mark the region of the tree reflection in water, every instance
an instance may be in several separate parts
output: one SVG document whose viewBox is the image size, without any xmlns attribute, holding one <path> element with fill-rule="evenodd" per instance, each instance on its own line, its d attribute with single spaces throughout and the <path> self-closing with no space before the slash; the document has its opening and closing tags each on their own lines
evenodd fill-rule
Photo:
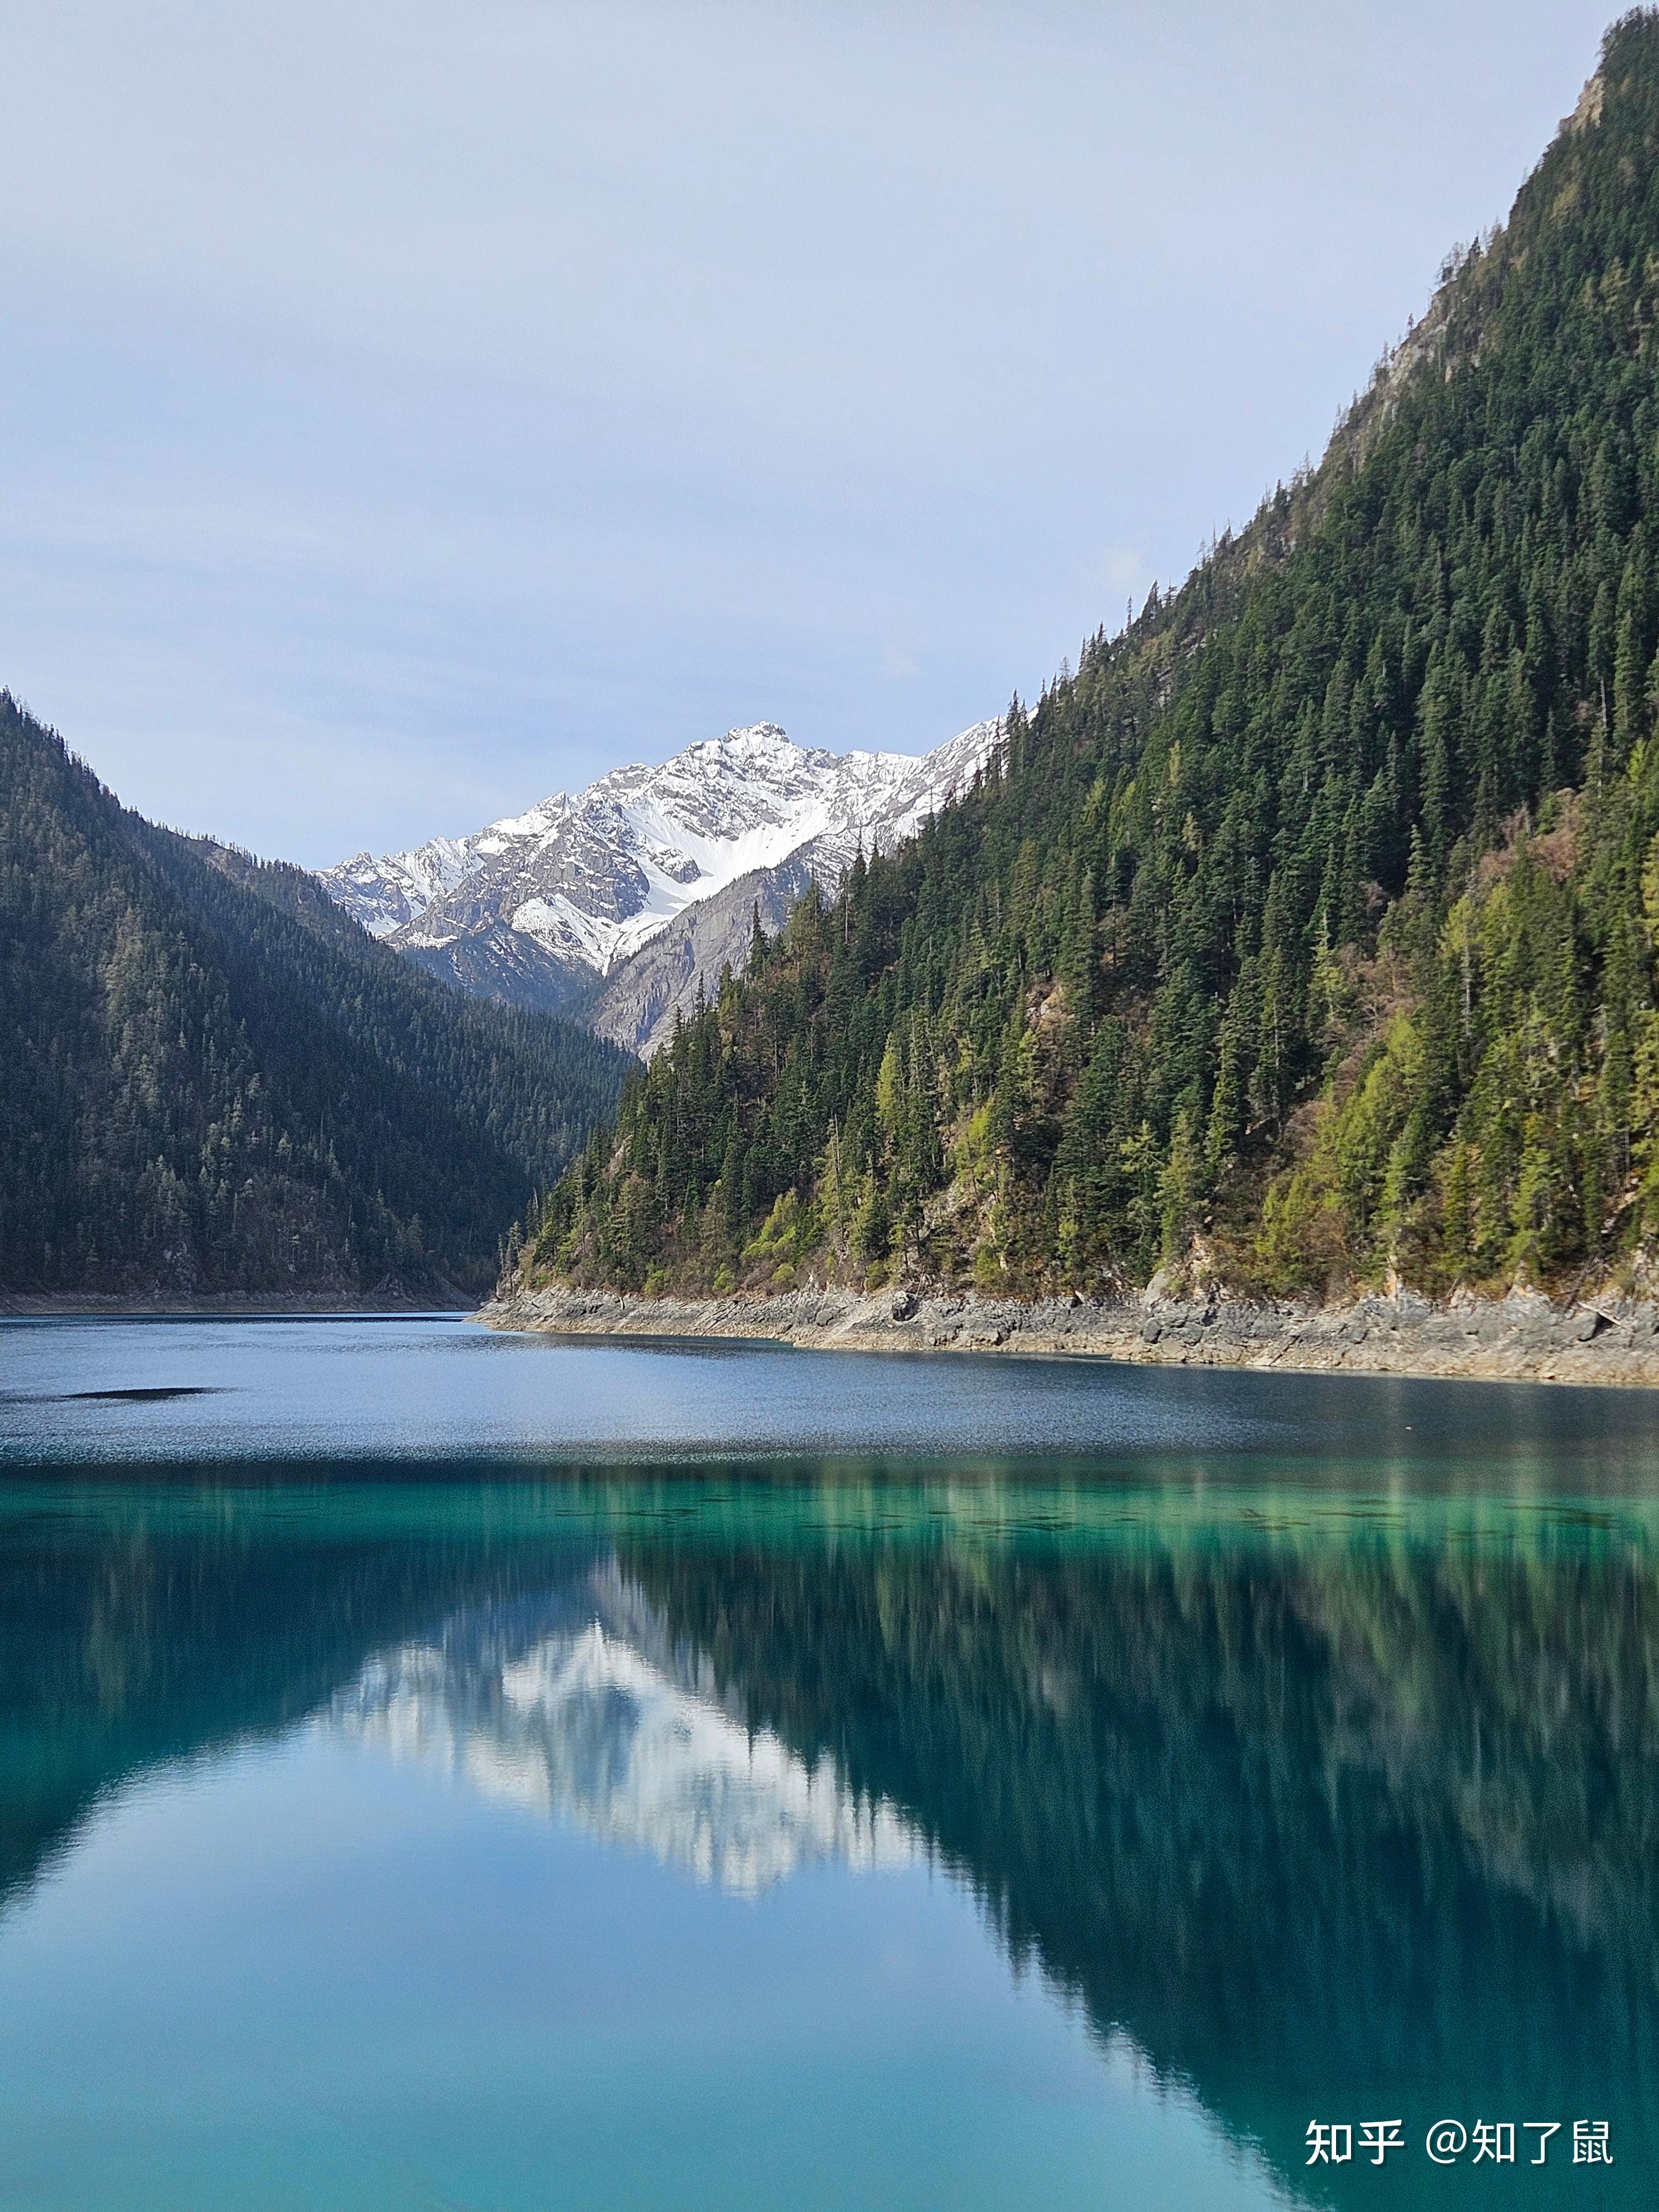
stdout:
<svg viewBox="0 0 1659 2212">
<path fill-rule="evenodd" d="M 209 1492 L 153 1513 L 118 1495 L 75 1522 L 13 1517 L 0 1550 L 0 1894 L 17 1892 L 112 1787 L 147 1766 L 305 1723 L 362 1734 L 739 1890 L 756 1890 L 818 1857 L 875 1866 L 925 1852 L 969 1884 L 1009 1952 L 1079 2002 L 1103 2037 L 1125 2039 L 1302 2188 L 1307 2121 L 1401 2114 L 1409 2142 L 1439 2116 L 1607 2119 L 1619 2166 L 1597 2191 L 1633 2189 L 1652 2155 L 1659 1972 L 1655 1868 L 1659 1834 L 1659 1556 L 1639 1516 L 1516 1515 L 1474 1530 L 1449 1519 L 1288 1519 L 1274 1530 L 1146 1502 L 1093 1521 L 1027 1488 L 1018 1536 L 962 1526 L 935 1494 L 884 1489 L 871 1513 L 779 1520 L 683 1474 L 656 1493 L 642 1476 L 484 1492 L 455 1484 L 368 1507 L 356 1492 Z M 1371 2186 L 1358 2163 L 1316 2180 L 1343 2202 Z M 1491 2177 L 1462 2172 L 1457 2200 L 1480 2202 Z"/>
</svg>

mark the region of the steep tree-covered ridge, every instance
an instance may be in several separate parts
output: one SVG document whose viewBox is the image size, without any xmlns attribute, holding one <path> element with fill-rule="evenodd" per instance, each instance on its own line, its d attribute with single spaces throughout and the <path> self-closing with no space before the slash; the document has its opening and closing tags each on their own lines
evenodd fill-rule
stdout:
<svg viewBox="0 0 1659 2212">
<path fill-rule="evenodd" d="M 1115 639 L 1098 635 L 1031 711 L 1012 710 L 1004 758 L 909 845 L 855 869 L 833 906 L 810 898 L 641 1076 L 533 1223 L 525 1276 L 659 1289 L 913 1275 L 1012 1289 L 1142 1282 L 1160 1266 L 1279 1291 L 1401 1279 L 1428 1291 L 1644 1269 L 1659 1219 L 1659 16 L 1644 10 L 1609 31 L 1600 69 L 1499 229 L 1451 258 L 1427 316 L 1382 363 L 1324 456 Z"/>
<path fill-rule="evenodd" d="M 0 1288 L 15 1291 L 367 1291 L 392 1279 L 413 1293 L 488 1281 L 509 1226 L 615 1103 L 625 1057 L 598 1039 L 558 1021 L 467 1000 L 380 949 L 301 872 L 180 838 L 125 811 L 52 733 L 0 694 Z"/>
</svg>

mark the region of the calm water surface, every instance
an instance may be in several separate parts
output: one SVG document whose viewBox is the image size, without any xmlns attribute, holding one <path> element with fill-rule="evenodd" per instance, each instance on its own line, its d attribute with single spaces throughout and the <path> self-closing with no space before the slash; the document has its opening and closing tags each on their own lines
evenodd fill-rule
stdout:
<svg viewBox="0 0 1659 2212">
<path fill-rule="evenodd" d="M 0 1324 L 0 2206 L 40 2208 L 876 2208 L 1651 2205 L 1659 2193 L 1659 1399 L 1646 1395 L 1115 1369 L 1101 1364 L 803 1354 L 777 1348 L 572 1345 L 401 1321 Z M 1310 2124 L 1353 2130 L 1352 2160 L 1307 2165 Z M 1613 2164 L 1573 2160 L 1574 2123 L 1605 2124 Z M 1515 2127 L 1514 2162 L 1475 2158 L 1478 2124 Z M 1366 2121 L 1398 2121 L 1402 2144 L 1373 2164 Z M 1444 2166 L 1425 2147 L 1441 2120 L 1468 2138 Z"/>
</svg>

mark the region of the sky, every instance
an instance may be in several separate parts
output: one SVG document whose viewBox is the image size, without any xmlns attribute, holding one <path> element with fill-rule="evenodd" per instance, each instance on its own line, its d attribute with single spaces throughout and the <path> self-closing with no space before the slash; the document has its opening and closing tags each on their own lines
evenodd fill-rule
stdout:
<svg viewBox="0 0 1659 2212">
<path fill-rule="evenodd" d="M 1447 251 L 1500 218 L 1594 67 L 1609 0 L 1225 0 L 770 2 L 592 0 L 0 1 L 7 143 L 0 179 L 0 679 L 144 813 L 311 866 L 467 830 L 605 772 L 764 719 L 809 745 L 922 751 L 1043 682 L 1299 465 L 1430 294 Z"/>
</svg>

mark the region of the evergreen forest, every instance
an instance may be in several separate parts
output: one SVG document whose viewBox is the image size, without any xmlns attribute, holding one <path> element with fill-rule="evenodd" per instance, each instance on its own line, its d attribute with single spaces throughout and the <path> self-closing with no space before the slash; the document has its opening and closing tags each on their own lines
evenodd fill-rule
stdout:
<svg viewBox="0 0 1659 2212">
<path fill-rule="evenodd" d="M 302 872 L 177 836 L 126 811 L 52 732 L 0 694 L 0 1292 L 186 1296 L 212 1291 L 450 1297 L 484 1287 L 500 1267 L 506 1234 L 616 1102 L 626 1055 L 571 1024 L 465 999 L 379 947 Z"/>
<path fill-rule="evenodd" d="M 1644 1278 L 1659 1223 L 1659 15 L 1643 9 L 1609 31 L 1596 73 L 1500 227 L 1449 257 L 1433 301 L 1340 422 L 1320 466 L 1296 476 L 1115 636 L 1099 632 L 1034 704 L 1012 706 L 997 766 L 909 844 L 860 862 L 833 901 L 811 894 L 654 1060 L 529 1223 L 520 1278 L 661 1291 L 910 1279 L 1024 1292 L 1219 1280 L 1255 1293 L 1328 1295 L 1404 1283 L 1430 1293 Z"/>
</svg>

